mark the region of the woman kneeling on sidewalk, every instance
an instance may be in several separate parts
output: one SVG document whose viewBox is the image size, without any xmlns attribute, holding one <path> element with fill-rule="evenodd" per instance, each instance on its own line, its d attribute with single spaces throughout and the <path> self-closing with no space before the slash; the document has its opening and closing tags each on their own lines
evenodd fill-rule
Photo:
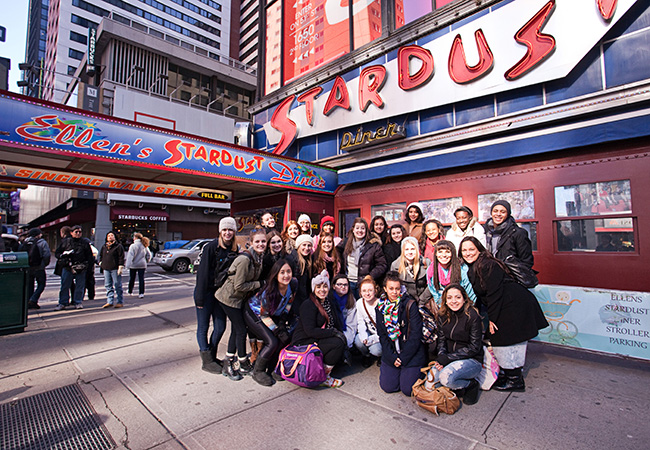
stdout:
<svg viewBox="0 0 650 450">
<path fill-rule="evenodd" d="M 468 405 L 476 404 L 478 398 L 479 384 L 475 379 L 481 371 L 483 358 L 482 329 L 481 317 L 470 301 L 466 292 L 459 284 L 453 283 L 446 287 L 442 293 L 439 313 L 438 344 L 439 352 L 427 377 L 426 388 L 431 390 L 437 382 L 457 392 L 458 395 L 463 397 L 463 402 Z"/>
<path fill-rule="evenodd" d="M 292 277 L 292 270 L 288 262 L 284 259 L 279 259 L 271 268 L 265 288 L 249 300 L 244 312 L 245 321 L 249 329 L 255 336 L 263 341 L 263 345 L 255 362 L 252 377 L 258 383 L 264 386 L 270 386 L 274 383 L 272 376 L 279 352 L 284 347 L 290 343 L 293 329 L 297 318 L 291 308 L 297 289 L 297 280 Z"/>
<path fill-rule="evenodd" d="M 342 326 L 339 317 L 330 301 L 328 294 L 330 289 L 330 283 L 327 271 L 323 270 L 320 274 L 313 278 L 311 283 L 312 291 L 310 298 L 302 303 L 299 314 L 299 321 L 294 334 L 292 344 L 297 345 L 305 345 L 315 343 L 322 352 L 327 378 L 323 385 L 329 387 L 339 387 L 343 384 L 342 380 L 331 377 L 330 373 L 334 366 L 341 360 L 347 345 L 347 340 L 342 330 Z"/>
</svg>

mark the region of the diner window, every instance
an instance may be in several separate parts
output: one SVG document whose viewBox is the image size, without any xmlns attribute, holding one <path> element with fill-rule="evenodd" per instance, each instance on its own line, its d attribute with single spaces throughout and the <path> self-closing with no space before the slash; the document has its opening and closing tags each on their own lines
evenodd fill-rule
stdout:
<svg viewBox="0 0 650 450">
<path fill-rule="evenodd" d="M 608 217 L 606 218 L 564 220 L 556 221 L 557 243 L 557 249 L 561 252 L 635 252 L 635 228 L 634 219 L 630 217 L 624 218 L 614 218 Z"/>
<path fill-rule="evenodd" d="M 444 224 L 449 225 L 455 222 L 454 211 L 462 205 L 462 197 L 453 197 L 451 198 L 446 198 L 430 200 L 421 200 L 420 203 L 422 204 L 425 220 L 432 219 L 436 219 Z"/>
<path fill-rule="evenodd" d="M 509 202 L 511 206 L 511 215 L 516 221 L 535 218 L 534 190 L 530 190 L 524 190 L 485 194 L 478 195 L 479 221 L 484 222 L 490 218 L 492 204 L 497 200 L 505 200 Z"/>
<path fill-rule="evenodd" d="M 484 194 L 478 195 L 479 221 L 484 224 L 491 216 L 491 206 L 497 200 L 506 200 L 511 206 L 511 215 L 516 221 L 519 226 L 527 231 L 532 247 L 532 251 L 537 251 L 538 247 L 537 238 L 537 228 L 538 222 L 533 220 L 535 217 L 535 209 L 534 192 L 531 188 L 530 190 L 523 190 Z"/>
<path fill-rule="evenodd" d="M 577 217 L 619 214 L 628 214 L 632 212 L 630 180 L 611 181 L 555 187 L 555 208 L 557 217 Z"/>
<path fill-rule="evenodd" d="M 403 202 L 404 203 L 394 203 L 375 205 L 371 206 L 371 215 L 374 219 L 375 216 L 383 216 L 389 226 L 399 223 L 403 221 L 403 213 L 407 203 Z"/>
</svg>

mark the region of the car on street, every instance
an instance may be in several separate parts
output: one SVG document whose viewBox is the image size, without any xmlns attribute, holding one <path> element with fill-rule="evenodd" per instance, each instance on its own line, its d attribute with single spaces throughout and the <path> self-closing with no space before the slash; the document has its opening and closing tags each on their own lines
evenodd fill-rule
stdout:
<svg viewBox="0 0 650 450">
<path fill-rule="evenodd" d="M 211 241 L 213 239 L 194 239 L 177 248 L 161 250 L 156 253 L 152 261 L 167 271 L 173 271 L 177 273 L 184 273 L 189 271 L 191 264 L 195 261 L 204 245 Z"/>
</svg>

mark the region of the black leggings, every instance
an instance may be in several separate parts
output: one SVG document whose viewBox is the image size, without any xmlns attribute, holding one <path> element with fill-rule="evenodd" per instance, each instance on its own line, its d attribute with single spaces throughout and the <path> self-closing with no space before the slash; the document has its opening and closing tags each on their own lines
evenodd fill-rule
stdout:
<svg viewBox="0 0 650 450">
<path fill-rule="evenodd" d="M 235 354 L 236 351 L 241 359 L 242 358 L 246 357 L 247 353 L 246 343 L 247 331 L 244 319 L 243 308 L 234 308 L 219 302 L 231 323 L 231 330 L 227 348 L 227 354 Z"/>
<path fill-rule="evenodd" d="M 254 336 L 263 341 L 263 347 L 259 353 L 259 357 L 266 359 L 268 361 L 272 361 L 278 354 L 281 348 L 285 347 L 289 342 L 289 340 L 280 340 L 252 310 L 248 304 L 244 308 L 244 318 L 249 330 Z"/>
</svg>

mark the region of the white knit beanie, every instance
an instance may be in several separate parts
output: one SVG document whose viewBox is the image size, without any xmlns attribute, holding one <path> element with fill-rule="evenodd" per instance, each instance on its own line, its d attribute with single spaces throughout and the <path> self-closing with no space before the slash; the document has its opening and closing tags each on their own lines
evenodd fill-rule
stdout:
<svg viewBox="0 0 650 450">
<path fill-rule="evenodd" d="M 318 285 L 325 284 L 330 288 L 329 274 L 328 273 L 325 269 L 319 274 L 311 280 L 312 293 L 314 291 L 316 286 Z"/>
<path fill-rule="evenodd" d="M 232 217 L 223 217 L 219 223 L 219 232 L 223 231 L 225 229 L 230 229 L 236 232 L 237 228 L 237 227 L 235 219 Z"/>
<path fill-rule="evenodd" d="M 300 224 L 301 222 L 306 221 L 310 223 L 311 225 L 311 220 L 309 216 L 306 214 L 301 214 L 299 217 L 297 222 Z"/>
<path fill-rule="evenodd" d="M 296 248 L 298 249 L 302 243 L 307 242 L 311 243 L 313 247 L 313 239 L 310 235 L 306 234 L 300 234 L 296 239 Z"/>
</svg>

